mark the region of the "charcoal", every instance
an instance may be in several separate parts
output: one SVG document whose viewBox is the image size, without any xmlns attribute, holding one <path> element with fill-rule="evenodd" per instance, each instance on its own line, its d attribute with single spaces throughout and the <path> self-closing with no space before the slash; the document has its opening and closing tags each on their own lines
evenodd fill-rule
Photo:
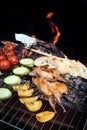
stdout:
<svg viewBox="0 0 87 130">
<path fill-rule="evenodd" d="M 72 83 L 72 86 L 68 84 L 67 87 L 69 88 L 69 92 L 66 96 L 65 94 L 65 98 L 63 100 L 63 104 L 65 104 L 66 106 L 66 104 L 71 107 L 76 109 L 81 110 L 79 111 L 86 110 L 87 108 L 87 80 L 80 77 L 75 77 L 68 74 L 64 75 L 63 76 Z"/>
</svg>

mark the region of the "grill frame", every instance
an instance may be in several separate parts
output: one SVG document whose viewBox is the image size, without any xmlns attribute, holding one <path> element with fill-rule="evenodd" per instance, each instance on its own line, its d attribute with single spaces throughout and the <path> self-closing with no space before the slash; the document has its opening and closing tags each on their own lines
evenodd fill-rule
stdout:
<svg viewBox="0 0 87 130">
<path fill-rule="evenodd" d="M 20 130 L 24 130 L 28 128 L 26 127 L 31 127 L 31 130 L 35 130 L 34 129 L 38 130 L 43 130 L 47 129 L 52 130 L 58 129 L 56 130 L 82 130 L 83 128 L 87 117 L 86 114 L 87 113 L 86 110 L 82 111 L 80 111 L 76 109 L 70 108 L 66 106 L 65 107 L 67 111 L 65 114 L 62 112 L 62 108 L 60 108 L 57 104 L 57 108 L 58 112 L 56 116 L 50 121 L 46 123 L 39 123 L 35 118 L 35 113 L 32 113 L 27 110 L 19 101 L 16 93 L 14 91 L 13 94 L 11 98 L 5 101 L 1 101 L 0 104 L 0 122 L 4 123 L 14 128 Z M 47 45 L 44 47 L 51 48 L 57 53 L 55 54 L 61 57 L 65 57 L 65 55 L 59 50 L 61 49 L 56 49 L 56 47 L 52 44 L 51 43 L 48 45 L 46 41 L 46 43 Z M 43 101 L 44 103 L 43 108 L 39 111 L 43 110 L 42 111 L 47 109 L 52 110 L 49 106 L 48 101 L 44 100 Z M 3 80 L 4 76 L 0 76 L 2 81 L 1 80 L 2 84 L 0 84 L 0 87 L 9 87 L 11 90 L 11 88 L 3 83 Z M 21 47 L 23 47 L 25 46 L 19 42 L 17 46 L 16 46 L 20 53 L 20 51 Z M 41 44 L 42 47 L 44 42 L 44 41 L 39 41 L 36 43 Z M 11 70 L 7 72 L 5 72 L 5 75 L 7 75 L 11 73 Z M 37 93 L 37 89 L 35 93 L 34 92 L 35 96 Z M 50 45 L 52 46 L 49 47 L 49 45 Z M 20 47 L 20 44 L 22 46 Z M 18 53 L 17 51 L 16 54 Z M 20 54 L 19 57 L 20 59 Z"/>
</svg>

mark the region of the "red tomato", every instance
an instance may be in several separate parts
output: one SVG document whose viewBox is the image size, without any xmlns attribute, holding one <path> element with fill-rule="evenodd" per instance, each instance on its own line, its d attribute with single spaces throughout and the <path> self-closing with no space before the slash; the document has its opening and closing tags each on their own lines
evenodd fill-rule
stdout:
<svg viewBox="0 0 87 130">
<path fill-rule="evenodd" d="M 14 52 L 14 48 L 15 48 L 13 43 L 8 41 L 8 43 L 7 41 L 4 45 L 4 50 L 13 50 Z"/>
<path fill-rule="evenodd" d="M 3 70 L 3 71 L 11 69 L 10 68 L 10 62 L 9 61 L 5 59 L 6 60 L 1 60 L 0 63 L 0 69 Z"/>
<path fill-rule="evenodd" d="M 9 60 L 11 65 L 14 66 L 12 65 L 17 65 L 18 61 L 18 57 L 15 55 L 11 56 L 9 56 L 8 59 Z"/>
<path fill-rule="evenodd" d="M 6 58 L 4 54 L 0 54 L 0 60 L 5 59 Z"/>
<path fill-rule="evenodd" d="M 8 56 L 14 55 L 14 51 L 12 50 L 5 50 L 5 55 Z"/>
<path fill-rule="evenodd" d="M 0 49 L 0 54 L 4 53 L 3 52 L 3 49 L 1 47 Z"/>
</svg>

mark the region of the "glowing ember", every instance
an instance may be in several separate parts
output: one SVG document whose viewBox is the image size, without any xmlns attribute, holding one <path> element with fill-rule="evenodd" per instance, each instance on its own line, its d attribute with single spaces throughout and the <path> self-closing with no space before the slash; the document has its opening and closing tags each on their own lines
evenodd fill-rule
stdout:
<svg viewBox="0 0 87 130">
<path fill-rule="evenodd" d="M 51 20 L 51 19 L 54 14 L 54 12 L 49 12 L 51 13 L 48 13 L 46 17 L 49 21 L 49 23 L 51 27 L 51 32 L 56 34 L 53 39 L 53 44 L 56 44 L 58 41 L 59 37 L 61 33 L 60 33 L 58 28 Z"/>
</svg>

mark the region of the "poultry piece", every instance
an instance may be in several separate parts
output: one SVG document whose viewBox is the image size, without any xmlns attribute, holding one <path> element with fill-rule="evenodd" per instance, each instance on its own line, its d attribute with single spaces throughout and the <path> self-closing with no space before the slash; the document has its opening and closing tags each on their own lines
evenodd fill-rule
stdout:
<svg viewBox="0 0 87 130">
<path fill-rule="evenodd" d="M 63 94 L 67 94 L 68 93 L 68 89 L 64 84 L 57 81 L 53 81 L 52 79 L 43 77 L 39 77 L 35 78 L 33 76 L 32 81 L 37 87 L 40 92 L 48 98 L 49 103 L 53 109 L 55 113 L 57 112 L 55 108 L 56 103 L 58 103 L 62 108 L 64 113 L 65 112 L 67 111 L 65 109 L 61 102 L 61 97 L 62 99 Z"/>
<path fill-rule="evenodd" d="M 38 66 L 39 67 L 34 67 L 34 68 L 30 73 L 29 71 L 29 75 L 33 76 L 42 77 L 53 78 L 53 75 L 51 71 L 47 71 L 49 70 L 44 68 L 47 66 L 40 67 Z"/>
<path fill-rule="evenodd" d="M 63 82 L 67 84 L 72 86 L 72 82 L 68 80 L 61 74 L 60 73 L 56 68 L 49 68 L 49 66 L 47 65 L 43 66 L 41 66 L 33 67 L 33 70 L 28 72 L 30 73 L 29 74 L 30 76 L 41 77 L 49 78 L 54 81 L 54 80 L 57 81 L 57 80 L 61 82 Z"/>
<path fill-rule="evenodd" d="M 53 79 L 54 78 L 57 80 L 66 82 L 66 80 L 61 76 L 59 71 L 57 70 L 55 69 L 57 68 L 49 68 L 48 65 L 44 65 L 46 66 L 40 66 L 36 67 L 35 66 L 33 70 L 29 72 L 29 75 L 39 77 L 44 77 Z"/>
</svg>

